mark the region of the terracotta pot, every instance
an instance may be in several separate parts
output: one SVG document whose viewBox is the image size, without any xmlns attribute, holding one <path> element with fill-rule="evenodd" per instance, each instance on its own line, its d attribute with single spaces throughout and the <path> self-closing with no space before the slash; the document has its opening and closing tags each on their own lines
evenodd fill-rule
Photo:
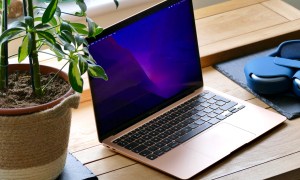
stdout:
<svg viewBox="0 0 300 180">
<path fill-rule="evenodd" d="M 0 109 L 0 179 L 55 179 L 63 170 L 66 158 L 69 137 L 71 117 L 71 108 L 77 108 L 79 104 L 79 95 L 70 90 L 67 94 L 55 101 L 42 105 L 28 108 L 10 109 Z M 43 66 L 41 66 L 41 73 L 57 72 L 58 70 L 54 68 Z M 28 70 L 28 65 L 10 65 L 10 69 Z M 59 75 L 66 79 L 67 79 L 67 75 L 63 72 Z"/>
</svg>

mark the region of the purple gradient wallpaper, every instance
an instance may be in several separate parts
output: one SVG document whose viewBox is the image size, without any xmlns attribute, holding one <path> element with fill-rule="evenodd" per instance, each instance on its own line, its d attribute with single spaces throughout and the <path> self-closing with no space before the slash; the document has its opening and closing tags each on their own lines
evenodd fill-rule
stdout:
<svg viewBox="0 0 300 180">
<path fill-rule="evenodd" d="M 89 45 L 89 50 L 93 57 L 105 70 L 108 76 L 109 80 L 105 81 L 101 79 L 90 78 L 90 84 L 93 96 L 95 114 L 96 120 L 100 125 L 100 136 L 104 135 L 134 119 L 182 92 L 197 85 L 201 84 L 202 80 L 197 42 L 197 38 L 195 34 L 193 13 L 191 11 L 191 4 L 190 0 L 184 0 L 178 2 L 174 5 L 165 8 L 141 19 L 116 31 L 109 35 L 101 38 Z"/>
</svg>

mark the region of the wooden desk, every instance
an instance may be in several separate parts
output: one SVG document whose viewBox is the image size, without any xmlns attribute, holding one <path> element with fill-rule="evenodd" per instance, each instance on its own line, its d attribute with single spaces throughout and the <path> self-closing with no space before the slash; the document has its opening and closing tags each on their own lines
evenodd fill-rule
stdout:
<svg viewBox="0 0 300 180">
<path fill-rule="evenodd" d="M 205 85 L 271 110 L 268 106 L 211 67 L 214 63 L 250 53 L 265 48 L 273 46 L 277 46 L 279 42 L 289 39 L 296 38 L 300 28 L 300 12 L 294 8 L 279 0 L 272 0 L 268 1 L 262 0 L 233 0 L 215 6 L 202 9 L 196 11 L 196 22 L 198 30 L 201 56 L 203 64 L 203 70 Z M 288 121 L 283 125 L 275 129 L 253 142 L 238 150 L 226 158 L 195 177 L 195 179 L 211 179 L 215 178 L 228 179 L 262 179 L 272 177 L 276 179 L 300 179 L 300 118 L 290 121 Z M 78 110 L 74 110 L 72 122 L 69 151 L 83 163 L 95 174 L 101 179 L 173 179 L 173 178 L 113 152 L 104 147 L 98 142 L 90 94 L 88 85 L 86 84 L 81 105 Z"/>
</svg>

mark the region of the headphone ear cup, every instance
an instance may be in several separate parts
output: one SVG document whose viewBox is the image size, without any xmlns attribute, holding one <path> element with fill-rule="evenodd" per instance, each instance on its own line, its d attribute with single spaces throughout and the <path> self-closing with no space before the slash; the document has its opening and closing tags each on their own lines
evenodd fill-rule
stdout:
<svg viewBox="0 0 300 180">
<path fill-rule="evenodd" d="M 291 84 L 291 79 L 295 72 L 290 68 L 285 67 L 283 66 L 279 66 L 274 63 L 274 57 L 261 57 L 249 61 L 245 66 L 244 69 L 245 77 L 246 75 L 247 84 L 252 90 L 258 93 L 263 94 L 273 94 L 282 93 L 291 89 L 292 83 Z"/>
<path fill-rule="evenodd" d="M 295 75 L 293 77 L 293 90 L 296 95 L 300 97 L 300 70 L 298 71 L 297 71 Z"/>
</svg>

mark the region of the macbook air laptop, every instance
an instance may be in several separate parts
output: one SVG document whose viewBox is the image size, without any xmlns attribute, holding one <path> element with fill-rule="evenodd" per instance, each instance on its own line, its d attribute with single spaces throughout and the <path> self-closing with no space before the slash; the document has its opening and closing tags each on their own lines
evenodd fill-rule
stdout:
<svg viewBox="0 0 300 180">
<path fill-rule="evenodd" d="M 142 163 L 181 179 L 188 179 L 215 163 L 240 147 L 248 143 L 284 121 L 285 117 L 211 89 L 204 87 L 203 83 L 192 3 L 192 0 L 167 0 L 106 29 L 96 38 L 88 39 L 88 48 L 95 61 L 104 68 L 108 76 L 108 81 L 89 77 L 99 140 L 102 144 L 115 151 Z"/>
</svg>

